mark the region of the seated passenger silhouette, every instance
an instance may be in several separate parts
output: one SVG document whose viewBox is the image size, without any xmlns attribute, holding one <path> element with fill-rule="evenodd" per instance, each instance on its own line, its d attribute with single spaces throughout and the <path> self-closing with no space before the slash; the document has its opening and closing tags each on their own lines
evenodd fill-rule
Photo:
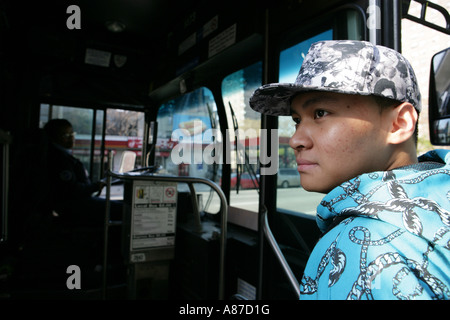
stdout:
<svg viewBox="0 0 450 320">
<path fill-rule="evenodd" d="M 51 143 L 49 150 L 49 171 L 51 187 L 53 211 L 57 213 L 62 222 L 68 223 L 73 226 L 103 226 L 104 220 L 106 200 L 92 195 L 100 191 L 106 185 L 102 182 L 92 182 L 88 176 L 87 171 L 79 159 L 75 158 L 71 153 L 74 143 L 74 133 L 72 124 L 67 119 L 52 119 L 43 127 Z M 121 202 L 115 201 L 111 201 L 111 219 L 120 221 L 122 213 L 122 206 Z"/>
</svg>

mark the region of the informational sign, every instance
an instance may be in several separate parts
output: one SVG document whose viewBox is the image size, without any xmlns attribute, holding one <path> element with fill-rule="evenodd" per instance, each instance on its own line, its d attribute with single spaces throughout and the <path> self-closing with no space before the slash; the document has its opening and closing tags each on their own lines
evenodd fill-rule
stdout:
<svg viewBox="0 0 450 320">
<path fill-rule="evenodd" d="M 225 30 L 213 38 L 209 41 L 208 54 L 208 58 L 209 58 L 222 51 L 232 45 L 236 42 L 236 24 L 233 24 L 233 25 L 229 27 Z"/>
<path fill-rule="evenodd" d="M 135 181 L 133 187 L 133 205 L 131 224 L 131 251 L 148 248 L 170 246 L 174 246 L 175 242 L 176 218 L 177 192 L 177 184 L 172 182 L 150 181 Z"/>
<path fill-rule="evenodd" d="M 86 49 L 85 59 L 85 63 L 88 64 L 104 67 L 109 67 L 111 58 L 111 52 L 100 50 L 89 48 Z"/>
</svg>

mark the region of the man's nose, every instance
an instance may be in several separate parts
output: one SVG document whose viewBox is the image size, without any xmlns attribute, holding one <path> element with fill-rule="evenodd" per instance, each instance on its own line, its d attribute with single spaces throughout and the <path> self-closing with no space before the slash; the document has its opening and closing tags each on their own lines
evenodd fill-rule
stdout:
<svg viewBox="0 0 450 320">
<path fill-rule="evenodd" d="M 298 126 L 295 132 L 289 141 L 289 146 L 295 150 L 298 150 L 312 147 L 312 141 L 310 137 L 310 133 L 308 129 L 304 126 L 300 125 L 301 126 Z"/>
</svg>

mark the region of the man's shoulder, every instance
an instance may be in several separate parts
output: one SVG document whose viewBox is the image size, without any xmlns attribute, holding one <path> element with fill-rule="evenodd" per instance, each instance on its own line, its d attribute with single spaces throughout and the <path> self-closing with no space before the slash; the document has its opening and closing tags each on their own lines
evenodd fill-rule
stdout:
<svg viewBox="0 0 450 320">
<path fill-rule="evenodd" d="M 382 220 L 359 216 L 346 218 L 323 236 L 314 249 L 309 259 L 302 282 L 302 292 L 307 295 L 315 290 L 317 297 L 340 299 L 397 299 L 407 295 L 402 290 L 398 285 L 403 285 L 407 282 L 420 287 L 433 287 L 433 279 L 438 279 L 442 284 L 438 290 L 447 290 L 445 294 L 433 293 L 438 297 L 448 296 L 448 267 L 449 250 L 436 243 L 432 245 L 425 239 L 409 232 L 401 227 L 390 224 Z M 432 275 L 429 280 L 414 276 L 419 273 Z M 423 298 L 430 298 L 425 290 L 417 296 Z M 410 275 L 403 281 L 402 276 Z M 447 238 L 442 240 L 446 242 Z"/>
<path fill-rule="evenodd" d="M 400 229 L 399 228 L 385 221 L 365 216 L 351 216 L 349 217 L 342 217 L 340 222 L 338 223 L 325 234 L 324 234 L 320 241 L 329 242 L 335 242 L 339 245 L 342 245 L 342 241 L 349 241 L 353 244 L 360 244 L 375 236 L 386 236 Z"/>
</svg>

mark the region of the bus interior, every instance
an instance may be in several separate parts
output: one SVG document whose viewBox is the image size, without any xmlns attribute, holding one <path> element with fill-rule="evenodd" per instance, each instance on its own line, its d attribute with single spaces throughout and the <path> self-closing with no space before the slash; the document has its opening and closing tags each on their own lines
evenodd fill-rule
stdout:
<svg viewBox="0 0 450 320">
<path fill-rule="evenodd" d="M 0 252 L 0 299 L 85 299 L 224 300 L 299 299 L 298 284 L 310 253 L 320 236 L 314 212 L 324 195 L 303 190 L 296 167 L 294 154 L 288 142 L 295 129 L 291 118 L 264 116 L 250 109 L 248 101 L 254 90 L 267 82 L 294 82 L 304 56 L 312 42 L 331 39 L 365 40 L 402 51 L 402 24 L 407 19 L 448 38 L 450 31 L 449 10 L 435 1 L 415 0 L 309 0 L 249 1 L 87 0 L 62 1 L 49 0 L 26 3 L 5 0 L 0 2 L 0 132 L 2 163 L 2 210 Z M 58 214 L 50 204 L 48 140 L 42 128 L 50 119 L 69 119 L 76 134 L 72 154 L 83 163 L 91 181 L 104 181 L 105 186 L 98 197 L 104 199 L 105 209 L 98 212 L 104 222 L 99 229 L 78 225 L 60 227 Z M 430 74 L 428 125 L 430 145 L 450 145 L 450 51 L 442 49 L 434 56 Z M 120 221 L 110 220 L 111 201 L 123 202 L 123 215 Z M 429 18 L 430 10 L 439 17 L 438 22 Z M 419 8 L 417 15 L 409 12 L 414 6 Z"/>
</svg>

